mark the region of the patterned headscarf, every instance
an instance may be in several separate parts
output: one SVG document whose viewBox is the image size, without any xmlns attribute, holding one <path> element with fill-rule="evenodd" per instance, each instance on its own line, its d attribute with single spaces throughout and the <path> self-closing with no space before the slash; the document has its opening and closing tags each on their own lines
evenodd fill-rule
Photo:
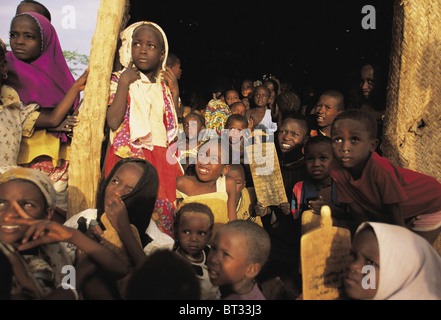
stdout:
<svg viewBox="0 0 441 320">
<path fill-rule="evenodd" d="M 6 183 L 6 182 L 14 180 L 23 180 L 31 182 L 39 188 L 47 202 L 49 208 L 55 207 L 56 195 L 55 190 L 52 183 L 47 174 L 38 170 L 27 168 L 18 167 L 11 169 L 0 175 L 0 184 Z"/>
</svg>

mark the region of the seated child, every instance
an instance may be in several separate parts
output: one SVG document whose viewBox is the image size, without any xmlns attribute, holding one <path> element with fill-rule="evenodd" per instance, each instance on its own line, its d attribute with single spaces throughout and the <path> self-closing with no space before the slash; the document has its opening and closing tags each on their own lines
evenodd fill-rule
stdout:
<svg viewBox="0 0 441 320">
<path fill-rule="evenodd" d="M 259 129 L 263 131 L 268 134 L 274 133 L 277 129 L 277 123 L 272 121 L 271 113 L 271 109 L 268 109 L 270 93 L 269 89 L 264 86 L 257 86 L 253 92 L 253 96 L 254 108 L 249 109 L 247 112 L 247 119 L 253 119 L 254 129 Z"/>
<path fill-rule="evenodd" d="M 352 246 L 351 257 L 344 280 L 345 293 L 350 299 L 391 300 L 441 300 L 441 257 L 426 240 L 404 227 L 384 223 L 370 222 L 364 222 L 356 231 Z M 365 269 L 368 265 L 372 270 Z"/>
<path fill-rule="evenodd" d="M 332 139 L 325 136 L 317 136 L 311 138 L 305 143 L 304 150 L 305 163 L 308 174 L 308 178 L 295 184 L 293 191 L 293 196 L 291 202 L 291 210 L 295 219 L 299 219 L 305 210 L 311 210 L 315 214 L 320 215 L 321 207 L 326 204 L 331 208 L 332 218 L 335 226 L 343 226 L 339 220 L 348 219 L 345 215 L 346 211 L 340 204 L 337 199 L 335 186 L 329 171 L 329 165 L 333 158 Z"/>
<path fill-rule="evenodd" d="M 230 170 L 226 175 L 231 177 L 235 180 L 236 184 L 237 201 L 236 202 L 236 211 L 237 219 L 244 220 L 249 220 L 254 222 L 261 226 L 262 226 L 261 218 L 255 215 L 254 208 L 257 200 L 255 192 L 254 187 L 250 187 L 246 188 L 246 184 L 245 173 L 244 165 L 240 164 L 233 164 L 230 166 Z"/>
<path fill-rule="evenodd" d="M 81 268 L 79 264 L 75 264 L 76 269 L 76 282 L 72 284 L 70 288 L 65 290 L 60 286 L 65 275 L 63 271 L 64 266 L 74 264 L 61 242 L 69 242 L 79 247 L 87 255 L 79 255 L 79 259 L 87 257 L 104 268 L 113 277 L 119 278 L 125 275 L 128 271 L 119 258 L 108 249 L 77 230 L 65 227 L 55 222 L 50 220 L 55 210 L 55 191 L 51 182 L 46 174 L 38 170 L 26 168 L 14 168 L 0 175 L 0 251 L 8 258 L 14 273 L 11 289 L 11 299 L 47 299 L 51 298 L 78 299 L 77 287 L 78 291 L 90 273 L 91 268 Z"/>
<path fill-rule="evenodd" d="M 348 110 L 339 114 L 335 119 L 332 125 L 332 134 L 334 158 L 330 165 L 330 171 L 337 187 L 337 198 L 339 202 L 347 204 L 351 213 L 358 222 L 369 221 L 383 222 L 405 226 L 422 236 L 431 243 L 435 241 L 441 230 L 441 184 L 433 177 L 408 169 L 396 166 L 389 160 L 378 155 L 375 151 L 377 144 L 377 123 L 372 114 L 359 110 Z"/>
<path fill-rule="evenodd" d="M 331 125 L 337 114 L 344 110 L 345 106 L 344 97 L 342 93 L 338 91 L 334 90 L 328 90 L 321 94 L 317 103 L 315 107 L 312 109 L 311 114 L 315 116 L 316 118 L 318 129 L 318 134 L 321 135 L 330 136 L 331 132 Z"/>
<path fill-rule="evenodd" d="M 220 300 L 220 295 L 219 288 L 212 285 L 208 274 L 207 259 L 210 249 L 208 242 L 211 237 L 214 221 L 213 213 L 209 207 L 201 203 L 193 202 L 195 203 L 189 203 L 181 207 L 176 214 L 174 222 L 175 237 L 176 241 L 173 249 L 191 263 L 200 281 L 201 289 L 201 300 Z"/>
<path fill-rule="evenodd" d="M 176 195 L 178 208 L 186 203 L 195 202 L 199 202 L 208 205 L 213 213 L 215 218 L 214 222 L 213 235 L 219 226 L 233 220 L 236 220 L 236 189 L 234 180 L 226 175 L 230 169 L 228 143 L 224 139 L 212 138 L 204 143 L 199 150 L 197 162 L 195 168 L 196 174 L 192 176 L 185 175 L 177 178 L 177 186 Z"/>
<path fill-rule="evenodd" d="M 235 90 L 227 90 L 225 94 L 225 102 L 230 108 L 233 103 L 240 102 L 239 93 Z"/>
<path fill-rule="evenodd" d="M 266 262 L 268 258 L 270 250 L 270 238 L 264 229 L 253 222 L 244 220 L 236 220 L 223 225 L 219 230 L 215 237 L 214 244 L 210 252 L 208 259 L 208 267 L 210 279 L 212 284 L 220 287 L 223 300 L 266 300 L 259 288 L 255 280 L 256 276 L 260 273 L 262 267 Z"/>
</svg>

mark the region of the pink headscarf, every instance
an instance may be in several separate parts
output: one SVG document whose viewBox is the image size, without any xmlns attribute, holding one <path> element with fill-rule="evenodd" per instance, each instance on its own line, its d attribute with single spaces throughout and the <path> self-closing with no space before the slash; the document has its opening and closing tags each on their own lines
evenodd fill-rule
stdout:
<svg viewBox="0 0 441 320">
<path fill-rule="evenodd" d="M 27 12 L 16 16 L 27 15 L 35 19 L 40 29 L 40 33 L 42 37 L 41 56 L 29 64 L 16 58 L 12 51 L 7 52 L 6 57 L 8 65 L 8 77 L 6 84 L 14 88 L 18 93 L 21 100 L 25 105 L 33 102 L 38 104 L 43 108 L 54 108 L 60 103 L 75 80 L 70 71 L 67 64 L 62 51 L 56 31 L 50 22 L 43 16 L 37 13 L 31 12 Z M 57 137 L 62 137 L 63 142 L 66 138 L 64 134 L 57 134 Z M 79 96 L 74 105 L 74 109 L 77 107 Z"/>
</svg>

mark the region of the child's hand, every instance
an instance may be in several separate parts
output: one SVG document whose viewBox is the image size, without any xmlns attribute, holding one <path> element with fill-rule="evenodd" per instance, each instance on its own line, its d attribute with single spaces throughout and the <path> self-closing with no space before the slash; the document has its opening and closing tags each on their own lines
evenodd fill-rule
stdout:
<svg viewBox="0 0 441 320">
<path fill-rule="evenodd" d="M 282 202 L 279 206 L 279 207 L 284 215 L 288 215 L 292 213 L 291 212 L 290 204 L 287 202 L 283 203 Z"/>
<path fill-rule="evenodd" d="M 119 235 L 122 232 L 127 232 L 130 228 L 130 224 L 127 209 L 124 203 L 120 197 L 115 196 L 113 197 L 107 197 L 105 204 L 105 212 L 108 219 Z"/>
<path fill-rule="evenodd" d="M 171 93 L 174 94 L 179 94 L 179 90 L 178 81 L 175 75 L 171 69 L 172 68 L 166 67 L 166 70 L 162 70 L 161 73 L 161 75 L 166 83 L 169 87 Z"/>
<path fill-rule="evenodd" d="M 67 132 L 68 137 L 72 137 L 72 134 L 73 128 L 77 126 L 79 121 L 77 118 L 77 116 L 72 115 L 68 115 L 58 127 L 50 128 L 46 129 L 49 131 L 62 132 Z"/>
<path fill-rule="evenodd" d="M 259 217 L 265 216 L 268 212 L 268 207 L 263 206 L 263 204 L 259 202 L 257 202 L 254 208 L 254 209 L 256 216 L 261 216 Z"/>
<path fill-rule="evenodd" d="M 127 85 L 129 85 L 134 82 L 140 79 L 141 79 L 139 70 L 135 65 L 133 61 L 132 61 L 128 67 L 121 75 L 119 81 L 126 81 Z"/>
<path fill-rule="evenodd" d="M 87 80 L 89 72 L 89 68 L 87 68 L 79 78 L 74 82 L 74 86 L 76 87 L 78 91 L 82 91 L 86 88 L 85 87 Z"/>
<path fill-rule="evenodd" d="M 28 227 L 22 239 L 22 244 L 17 248 L 20 250 L 26 250 L 44 244 L 53 243 L 70 240 L 73 236 L 74 230 L 64 226 L 54 221 L 46 219 L 34 219 L 25 212 L 18 203 L 14 202 L 12 205 L 19 215 L 19 218 L 5 217 L 5 222 L 13 222 L 16 224 Z"/>
<path fill-rule="evenodd" d="M 309 201 L 308 208 L 315 214 L 321 215 L 321 207 L 326 204 L 322 197 L 323 196 L 319 196 L 319 198 L 315 200 L 311 200 Z"/>
</svg>

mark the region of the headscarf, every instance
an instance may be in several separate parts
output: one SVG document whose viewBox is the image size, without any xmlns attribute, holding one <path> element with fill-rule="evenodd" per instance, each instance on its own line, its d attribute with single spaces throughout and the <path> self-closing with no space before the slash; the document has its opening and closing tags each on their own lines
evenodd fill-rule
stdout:
<svg viewBox="0 0 441 320">
<path fill-rule="evenodd" d="M 28 181 L 32 183 L 37 186 L 42 193 L 47 202 L 49 208 L 55 208 L 56 196 L 55 190 L 52 183 L 47 174 L 41 171 L 33 169 L 19 167 L 11 169 L 0 175 L 0 184 L 6 183 L 6 182 L 14 180 L 23 180 Z"/>
<path fill-rule="evenodd" d="M 441 258 L 428 241 L 415 233 L 404 227 L 384 223 L 364 222 L 357 230 L 355 236 L 362 230 L 369 226 L 373 228 L 375 234 L 378 242 L 379 250 L 379 285 L 374 300 L 437 300 L 441 299 Z"/>
<path fill-rule="evenodd" d="M 167 134 L 167 142 L 171 143 L 177 135 L 177 117 L 172 98 L 170 93 L 159 75 L 160 70 L 165 70 L 169 48 L 167 38 L 161 27 L 154 23 L 145 21 L 141 21 L 131 25 L 121 32 L 120 36 L 122 43 L 119 51 L 120 63 L 124 67 L 123 71 L 128 67 L 132 61 L 132 37 L 134 32 L 139 26 L 146 25 L 150 25 L 157 29 L 162 36 L 165 52 L 164 59 L 158 69 L 156 75 L 156 82 L 152 83 L 150 79 L 140 71 L 140 79 L 132 83 L 129 88 L 130 100 L 130 117 L 129 121 L 130 131 L 130 142 L 138 147 L 142 147 L 151 150 L 153 149 L 150 121 L 149 122 L 152 103 L 150 98 L 151 92 L 156 91 L 163 97 L 165 106 L 164 117 Z M 117 87 L 117 83 L 111 83 L 110 93 L 116 92 Z"/>
<path fill-rule="evenodd" d="M 8 77 L 6 84 L 14 88 L 18 93 L 22 102 L 28 104 L 33 102 L 38 104 L 43 108 L 54 108 L 60 103 L 74 82 L 74 78 L 71 73 L 64 57 L 55 28 L 45 17 L 37 13 L 32 12 L 28 12 L 17 15 L 16 17 L 26 15 L 32 17 L 36 22 L 40 29 L 42 40 L 41 55 L 35 60 L 29 63 L 17 59 L 12 51 L 7 52 L 6 56 L 8 65 Z M 61 139 L 63 142 L 67 140 L 65 133 L 55 133 L 54 135 Z M 74 104 L 74 110 L 78 104 L 79 97 L 78 97 Z"/>
<path fill-rule="evenodd" d="M 97 197 L 97 219 L 99 222 L 101 217 L 104 213 L 104 202 L 106 189 L 109 183 L 118 169 L 125 164 L 130 163 L 140 163 L 144 168 L 144 173 L 133 190 L 128 194 L 121 197 L 127 209 L 130 224 L 133 224 L 137 229 L 143 246 L 144 248 L 150 238 L 146 234 L 146 230 L 150 222 L 155 205 L 158 192 L 159 182 L 158 174 L 156 169 L 152 164 L 145 160 L 137 158 L 124 158 L 117 162 L 105 180 L 100 183 L 100 185 Z"/>
</svg>

